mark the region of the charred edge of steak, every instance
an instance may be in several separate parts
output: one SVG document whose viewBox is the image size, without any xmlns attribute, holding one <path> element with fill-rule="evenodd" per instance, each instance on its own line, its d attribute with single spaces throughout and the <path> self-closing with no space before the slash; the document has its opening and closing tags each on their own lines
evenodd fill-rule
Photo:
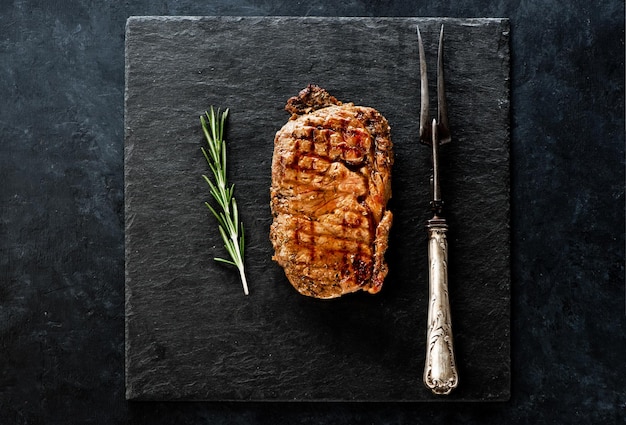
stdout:
<svg viewBox="0 0 626 425">
<path fill-rule="evenodd" d="M 310 84 L 297 95 L 288 99 L 285 110 L 292 114 L 292 119 L 296 116 L 306 114 L 318 109 L 333 105 L 341 105 L 342 103 L 324 89 L 316 85 Z"/>
</svg>

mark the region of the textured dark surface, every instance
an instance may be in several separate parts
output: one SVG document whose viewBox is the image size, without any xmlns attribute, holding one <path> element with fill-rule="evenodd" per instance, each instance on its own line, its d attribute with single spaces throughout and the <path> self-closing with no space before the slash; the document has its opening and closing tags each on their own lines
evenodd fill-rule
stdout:
<svg viewBox="0 0 626 425">
<path fill-rule="evenodd" d="M 278 424 L 406 424 L 459 423 L 468 424 L 623 423 L 626 412 L 625 366 L 626 330 L 624 291 L 624 2 L 615 0 L 592 4 L 585 0 L 511 1 L 461 0 L 449 3 L 392 1 L 317 1 L 239 0 L 200 2 L 196 0 L 136 1 L 87 1 L 0 1 L 0 422 L 8 424 Z M 186 403 L 126 402 L 124 398 L 124 280 L 123 147 L 124 29 L 128 15 L 261 15 L 510 17 L 511 26 L 511 71 L 512 372 L 510 403 Z"/>
<path fill-rule="evenodd" d="M 446 77 L 449 114 L 454 143 L 442 148 L 443 191 L 450 213 L 450 292 L 461 387 L 445 400 L 509 400 L 510 384 L 509 103 L 509 28 L 507 20 L 457 20 L 382 18 L 185 18 L 158 17 L 129 19 L 126 38 L 126 191 L 127 397 L 134 399 L 285 400 L 338 400 L 401 401 L 437 399 L 421 383 L 424 359 L 428 277 L 425 223 L 429 216 L 430 149 L 418 143 L 419 74 L 415 27 L 419 23 L 431 63 L 433 84 L 439 27 L 445 21 Z M 377 108 L 390 122 L 396 158 L 392 177 L 394 222 L 387 255 L 390 271 L 382 294 L 348 296 L 339 300 L 321 301 L 302 297 L 288 284 L 281 268 L 271 261 L 269 195 L 273 135 L 290 117 L 283 109 L 287 99 L 311 82 L 326 88 L 337 98 Z M 247 235 L 247 266 L 251 295 L 245 298 L 237 282 L 238 273 L 210 260 L 224 252 L 213 218 L 203 204 L 209 192 L 199 175 L 209 171 L 199 149 L 203 144 L 198 117 L 210 105 L 229 106 L 229 166 Z"/>
</svg>

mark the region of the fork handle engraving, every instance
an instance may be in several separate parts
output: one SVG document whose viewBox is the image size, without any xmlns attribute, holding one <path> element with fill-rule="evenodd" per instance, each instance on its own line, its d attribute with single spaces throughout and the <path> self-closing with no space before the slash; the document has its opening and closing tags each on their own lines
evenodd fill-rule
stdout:
<svg viewBox="0 0 626 425">
<path fill-rule="evenodd" d="M 428 221 L 427 227 L 428 233 L 429 281 L 429 297 L 427 339 L 425 367 L 423 380 L 425 385 L 435 394 L 447 395 L 458 385 L 458 375 L 455 361 L 448 294 L 448 285 L 447 268 L 448 264 L 447 243 L 447 233 L 448 227 L 445 219 L 436 217 Z"/>
</svg>

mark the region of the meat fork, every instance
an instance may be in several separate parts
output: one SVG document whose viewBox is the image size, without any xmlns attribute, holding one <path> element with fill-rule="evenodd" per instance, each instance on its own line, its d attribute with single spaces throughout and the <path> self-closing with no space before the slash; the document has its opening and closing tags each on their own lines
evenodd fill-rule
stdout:
<svg viewBox="0 0 626 425">
<path fill-rule="evenodd" d="M 437 117 L 430 122 L 427 68 L 421 34 L 417 27 L 421 85 L 421 100 L 419 138 L 422 143 L 431 146 L 433 170 L 431 179 L 432 193 L 431 207 L 434 216 L 427 222 L 429 271 L 429 297 L 426 355 L 423 382 L 434 394 L 447 395 L 458 385 L 458 375 L 455 360 L 448 293 L 448 247 L 446 234 L 448 229 L 447 221 L 443 216 L 443 201 L 441 195 L 439 168 L 439 146 L 451 142 L 448 123 L 443 70 L 443 24 L 439 36 L 437 71 Z"/>
</svg>

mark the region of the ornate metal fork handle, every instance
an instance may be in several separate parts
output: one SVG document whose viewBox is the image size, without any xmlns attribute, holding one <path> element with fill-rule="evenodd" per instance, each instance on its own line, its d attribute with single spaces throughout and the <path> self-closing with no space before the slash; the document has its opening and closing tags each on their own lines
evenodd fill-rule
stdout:
<svg viewBox="0 0 626 425">
<path fill-rule="evenodd" d="M 429 297 L 426 356 L 423 379 L 425 384 L 434 394 L 448 395 L 458 385 L 458 374 L 455 361 L 448 289 L 448 253 L 447 234 L 448 226 L 443 214 L 443 204 L 439 177 L 439 145 L 452 141 L 448 125 L 443 72 L 443 25 L 442 25 L 439 39 L 437 81 L 437 91 L 438 109 L 437 118 L 430 121 L 428 115 L 429 105 L 427 71 L 422 39 L 418 27 L 417 31 L 420 62 L 421 88 L 420 130 L 420 141 L 432 147 L 433 170 L 432 181 L 432 196 L 431 205 L 434 217 L 428 221 Z"/>
</svg>

